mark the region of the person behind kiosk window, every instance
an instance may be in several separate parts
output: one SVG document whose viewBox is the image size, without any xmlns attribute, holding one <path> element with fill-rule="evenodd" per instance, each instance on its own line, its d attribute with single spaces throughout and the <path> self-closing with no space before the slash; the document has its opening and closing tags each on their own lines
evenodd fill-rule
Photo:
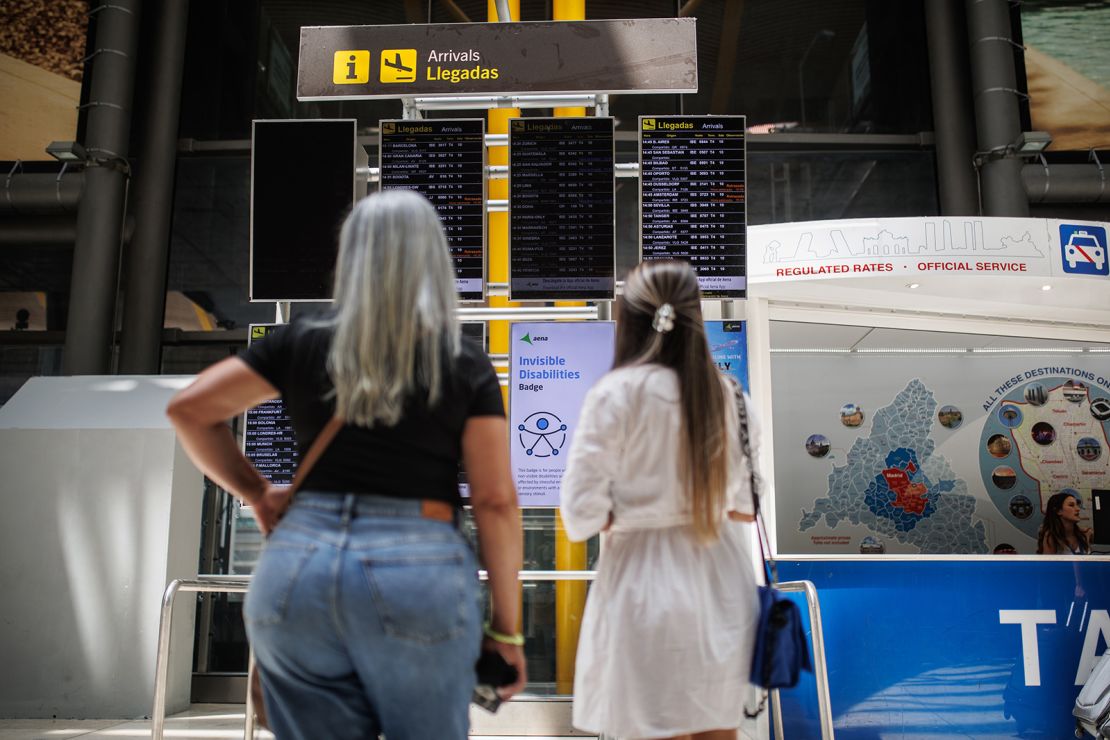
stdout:
<svg viewBox="0 0 1110 740">
<path fill-rule="evenodd" d="M 498 652 L 519 672 L 517 681 L 499 692 L 507 699 L 524 687 L 526 672 L 518 626 L 522 532 L 515 488 L 509 471 L 506 422 L 497 374 L 481 348 L 460 340 L 453 273 L 443 230 L 434 208 L 418 194 L 394 189 L 358 202 L 341 230 L 333 310 L 322 317 L 296 320 L 251 346 L 242 357 L 227 359 L 208 369 L 172 400 L 167 411 L 187 452 L 208 476 L 248 503 L 268 539 L 245 602 L 244 616 L 260 670 L 269 722 L 278 738 L 388 737 L 392 740 L 465 739 L 479 648 Z M 290 502 L 287 490 L 270 485 L 242 454 L 225 421 L 279 394 L 289 410 L 302 456 L 335 413 L 346 421 Z M 493 614 L 483 642 L 475 556 L 457 527 L 461 502 L 457 482 L 459 460 L 465 463 L 482 556 L 488 572 Z"/>
<path fill-rule="evenodd" d="M 1044 519 L 1038 534 L 1037 554 L 1090 554 L 1090 531 L 1079 526 L 1082 508 L 1079 499 L 1069 492 L 1059 492 L 1050 497 L 1045 508 Z"/>
<path fill-rule="evenodd" d="M 581 541 L 607 530 L 598 575 L 587 600 L 576 660 L 573 724 L 581 730 L 619 737 L 650 738 L 692 737 L 699 740 L 732 740 L 743 719 L 758 609 L 750 543 L 753 508 L 750 461 L 741 453 L 734 387 L 715 367 L 707 342 L 696 275 L 686 262 L 656 261 L 641 264 L 630 273 L 618 305 L 614 368 L 587 393 L 570 449 L 561 492 L 561 514 L 568 538 Z M 759 431 L 753 422 L 749 428 L 752 450 L 758 449 Z"/>
</svg>

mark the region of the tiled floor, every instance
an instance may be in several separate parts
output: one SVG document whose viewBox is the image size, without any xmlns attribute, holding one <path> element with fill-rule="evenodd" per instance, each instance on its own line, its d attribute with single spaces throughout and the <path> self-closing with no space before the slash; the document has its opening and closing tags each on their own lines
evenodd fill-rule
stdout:
<svg viewBox="0 0 1110 740">
<path fill-rule="evenodd" d="M 109 738 L 149 738 L 151 733 L 150 720 L 127 721 L 117 720 L 46 720 L 0 719 L 0 740 L 63 740 L 69 738 L 105 740 Z M 194 739 L 239 739 L 243 738 L 244 718 L 242 705 L 209 704 L 195 705 L 188 710 L 167 719 L 164 736 L 171 740 Z M 257 732 L 257 738 L 273 738 L 269 732 Z"/>
<path fill-rule="evenodd" d="M 80 738 L 84 740 L 133 739 L 151 738 L 150 720 L 129 721 L 113 720 L 74 720 L 0 719 L 0 740 L 64 740 L 70 738 Z M 188 710 L 167 719 L 164 736 L 169 740 L 239 740 L 243 737 L 244 717 L 242 705 L 213 704 L 203 705 L 197 704 Z M 495 740 L 557 740 L 554 738 L 517 738 L 500 736 Z M 260 739 L 272 740 L 273 734 L 260 730 L 255 736 Z"/>
<path fill-rule="evenodd" d="M 127 721 L 107 719 L 93 720 L 0 719 L 0 740 L 65 740 L 69 738 L 79 738 L 83 740 L 134 739 L 151 738 L 150 720 Z M 244 709 L 242 705 L 219 704 L 196 704 L 186 711 L 167 718 L 164 736 L 168 740 L 242 740 L 244 725 Z M 555 737 L 525 737 L 497 736 L 487 740 L 561 740 Z M 273 740 L 273 734 L 260 729 L 256 734 L 257 740 Z M 741 731 L 740 737 L 747 740 L 755 736 Z M 590 740 L 580 736 L 575 740 Z M 484 736 L 470 736 L 475 740 Z"/>
</svg>

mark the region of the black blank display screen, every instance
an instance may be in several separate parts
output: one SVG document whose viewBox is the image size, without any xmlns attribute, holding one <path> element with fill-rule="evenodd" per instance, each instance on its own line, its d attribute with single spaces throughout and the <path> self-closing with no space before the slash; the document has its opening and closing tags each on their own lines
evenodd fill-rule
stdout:
<svg viewBox="0 0 1110 740">
<path fill-rule="evenodd" d="M 252 159 L 252 243 L 251 301 L 324 300 L 331 298 L 339 230 L 354 201 L 355 153 L 355 121 L 256 121 L 254 128 Z"/>
</svg>

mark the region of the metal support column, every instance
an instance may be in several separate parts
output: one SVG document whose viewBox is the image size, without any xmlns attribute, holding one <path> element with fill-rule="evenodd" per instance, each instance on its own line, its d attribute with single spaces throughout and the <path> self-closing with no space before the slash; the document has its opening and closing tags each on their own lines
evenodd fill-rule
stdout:
<svg viewBox="0 0 1110 740">
<path fill-rule="evenodd" d="M 89 87 L 87 123 L 84 145 L 89 160 L 85 173 L 85 188 L 78 211 L 67 328 L 62 371 L 68 375 L 108 373 L 110 369 L 123 223 L 129 172 L 127 161 L 139 20 L 140 0 L 105 0 L 92 9 L 89 16 L 96 26 Z"/>
<path fill-rule="evenodd" d="M 962 13 L 963 0 L 925 0 L 925 5 L 940 209 L 942 215 L 978 215 L 979 206 L 973 157 L 975 153 L 975 124 L 969 80 L 969 64 L 966 37 L 966 23 Z"/>
<path fill-rule="evenodd" d="M 135 219 L 135 230 L 126 255 L 126 283 L 123 308 L 119 369 L 123 374 L 158 374 L 161 366 L 161 336 L 164 318 L 171 221 L 172 217 L 178 128 L 189 6 L 188 0 L 169 0 L 156 6 L 159 14 L 153 46 L 154 51 L 142 127 L 145 136 L 138 159 L 139 170 L 135 183 L 131 209 Z"/>
<path fill-rule="evenodd" d="M 1022 93 L 1017 89 L 1009 0 L 967 0 L 967 20 L 977 136 L 982 215 L 995 216 L 1028 217 L 1029 209 L 1021 174 L 1023 162 L 1014 156 L 1010 148 L 1021 132 L 1018 100 Z"/>
</svg>

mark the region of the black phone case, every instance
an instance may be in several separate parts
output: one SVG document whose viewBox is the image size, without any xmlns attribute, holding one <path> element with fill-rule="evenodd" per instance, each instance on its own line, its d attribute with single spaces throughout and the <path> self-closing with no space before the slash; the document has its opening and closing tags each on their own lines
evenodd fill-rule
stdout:
<svg viewBox="0 0 1110 740">
<path fill-rule="evenodd" d="M 517 679 L 518 675 L 517 669 L 511 665 L 496 651 L 483 651 L 476 664 L 477 684 L 473 692 L 471 702 L 493 713 L 497 711 L 502 701 L 496 691 L 497 687 L 513 684 Z"/>
</svg>

